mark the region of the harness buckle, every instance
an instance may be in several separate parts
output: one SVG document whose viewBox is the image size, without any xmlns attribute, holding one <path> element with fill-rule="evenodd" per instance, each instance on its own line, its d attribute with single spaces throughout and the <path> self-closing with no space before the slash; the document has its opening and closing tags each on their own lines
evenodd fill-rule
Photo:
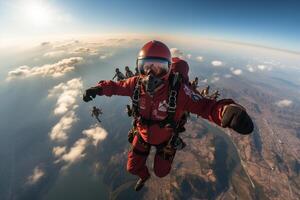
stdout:
<svg viewBox="0 0 300 200">
<path fill-rule="evenodd" d="M 177 91 L 173 90 L 171 90 L 170 93 L 168 105 L 168 112 L 171 112 L 172 113 L 176 111 L 176 101 Z"/>
</svg>

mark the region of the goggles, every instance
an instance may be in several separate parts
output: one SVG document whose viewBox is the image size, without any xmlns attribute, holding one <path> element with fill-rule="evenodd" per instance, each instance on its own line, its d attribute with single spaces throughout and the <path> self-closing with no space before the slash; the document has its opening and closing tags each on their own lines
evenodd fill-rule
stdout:
<svg viewBox="0 0 300 200">
<path fill-rule="evenodd" d="M 156 58 L 146 58 L 142 59 L 138 59 L 137 62 L 137 66 L 139 73 L 143 75 L 147 75 L 151 74 L 157 77 L 161 77 L 160 78 L 167 74 L 169 70 L 169 63 L 167 60 Z"/>
</svg>

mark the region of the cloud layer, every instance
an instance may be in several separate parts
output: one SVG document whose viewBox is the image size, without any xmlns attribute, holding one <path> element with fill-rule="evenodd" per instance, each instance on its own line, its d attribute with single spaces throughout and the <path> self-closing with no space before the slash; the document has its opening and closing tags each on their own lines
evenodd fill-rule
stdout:
<svg viewBox="0 0 300 200">
<path fill-rule="evenodd" d="M 77 140 L 73 146 L 71 147 L 69 151 L 61 156 L 61 160 L 65 161 L 69 165 L 70 165 L 78 161 L 85 156 L 85 154 L 84 152 L 88 143 L 88 140 L 86 138 L 82 138 L 78 140 Z"/>
<path fill-rule="evenodd" d="M 266 71 L 270 71 L 274 68 L 272 66 L 263 64 L 258 65 L 254 66 L 256 65 L 249 65 L 249 64 L 245 67 L 247 68 L 249 72 L 253 72 Z"/>
<path fill-rule="evenodd" d="M 60 156 L 66 152 L 66 147 L 62 147 L 59 146 L 55 147 L 54 147 L 52 151 L 55 156 L 55 157 L 59 157 Z"/>
<path fill-rule="evenodd" d="M 98 145 L 98 143 L 106 138 L 107 134 L 106 130 L 98 126 L 94 126 L 89 129 L 83 131 L 82 133 L 87 136 L 87 137 L 91 139 L 92 143 L 96 146 Z"/>
<path fill-rule="evenodd" d="M 277 106 L 282 108 L 286 107 L 290 107 L 292 105 L 293 101 L 286 99 L 282 99 L 284 100 L 281 100 L 275 103 Z"/>
<path fill-rule="evenodd" d="M 190 54 L 185 54 L 184 52 L 177 48 L 171 48 L 170 51 L 171 51 L 172 57 L 178 57 L 184 60 L 191 59 L 192 57 L 192 55 Z"/>
<path fill-rule="evenodd" d="M 203 61 L 203 57 L 201 56 L 197 56 L 196 59 L 198 62 L 202 62 Z"/>
<path fill-rule="evenodd" d="M 27 183 L 31 185 L 32 185 L 38 182 L 45 174 L 45 173 L 41 168 L 37 167 L 35 167 L 33 171 L 32 175 L 30 175 L 27 179 Z"/>
<path fill-rule="evenodd" d="M 84 137 L 78 139 L 68 151 L 66 151 L 67 148 L 63 146 L 64 147 L 58 146 L 53 148 L 53 154 L 59 159 L 55 162 L 63 162 L 64 164 L 63 170 L 65 170 L 72 165 L 84 158 L 86 154 L 86 149 L 89 145 L 93 145 L 96 146 L 107 137 L 107 131 L 101 127 L 97 125 L 93 125 L 88 129 L 81 131 L 84 136 Z"/>
<path fill-rule="evenodd" d="M 19 78 L 26 78 L 36 76 L 47 77 L 47 76 L 56 78 L 62 76 L 66 73 L 74 70 L 75 68 L 75 64 L 77 64 L 83 60 L 83 58 L 81 57 L 73 57 L 65 59 L 53 64 L 48 64 L 38 67 L 33 67 L 23 66 L 19 67 L 16 69 L 9 72 L 6 80 L 11 80 Z"/>
<path fill-rule="evenodd" d="M 223 62 L 218 60 L 215 60 L 211 62 L 212 66 L 216 67 L 220 67 L 224 65 L 224 63 Z"/>
<path fill-rule="evenodd" d="M 54 115 L 63 115 L 57 124 L 54 126 L 49 134 L 51 140 L 57 141 L 61 142 L 67 140 L 69 131 L 73 125 L 78 119 L 75 113 L 75 109 L 78 107 L 77 102 L 77 98 L 81 92 L 83 86 L 81 78 L 74 78 L 65 83 L 61 83 L 55 86 L 50 90 L 49 89 L 48 98 L 57 97 L 57 100 L 56 105 L 54 109 Z"/>
<path fill-rule="evenodd" d="M 67 136 L 69 132 L 69 131 L 74 123 L 78 120 L 77 116 L 76 116 L 74 111 L 69 111 L 68 113 L 63 116 L 60 120 L 52 129 L 50 133 L 50 136 L 51 140 L 58 141 L 63 141 L 67 140 L 68 137 Z"/>
<path fill-rule="evenodd" d="M 48 96 L 49 98 L 58 96 L 58 97 L 54 111 L 55 116 L 56 115 L 60 115 L 65 113 L 69 110 L 71 109 L 75 109 L 78 105 L 76 103 L 76 99 L 79 95 L 81 92 L 83 88 L 83 86 L 81 78 L 75 78 L 65 83 L 59 83 L 61 84 L 55 86 L 50 90 L 49 91 Z"/>
<path fill-rule="evenodd" d="M 236 69 L 232 70 L 232 73 L 235 75 L 241 75 L 242 74 L 242 70 L 240 69 Z"/>
</svg>

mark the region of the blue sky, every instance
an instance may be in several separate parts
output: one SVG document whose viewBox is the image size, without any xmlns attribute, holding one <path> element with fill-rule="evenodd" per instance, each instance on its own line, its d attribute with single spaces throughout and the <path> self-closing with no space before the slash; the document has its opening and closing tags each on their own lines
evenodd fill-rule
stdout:
<svg viewBox="0 0 300 200">
<path fill-rule="evenodd" d="M 177 35 L 197 36 L 250 43 L 278 48 L 300 51 L 300 1 L 294 0 L 277 1 L 257 0 L 248 1 L 222 0 L 168 1 L 170 0 L 162 1 L 154 0 L 150 1 L 138 0 L 113 0 L 109 1 L 105 0 L 91 0 L 87 1 L 79 0 L 66 0 L 62 1 L 56 0 L 16 0 L 8 1 L 0 0 L 0 11 L 1 15 L 0 22 L 1 28 L 6 27 L 0 36 L 3 37 L 16 37 L 20 35 L 26 35 L 61 34 L 65 33 L 69 34 L 94 33 L 92 34 L 113 33 L 172 34 Z M 16 11 L 16 6 L 23 11 L 22 6 L 30 3 L 27 2 L 38 2 L 44 6 L 46 5 L 56 12 L 52 12 L 52 18 L 56 17 L 52 26 L 31 26 L 28 20 L 21 23 L 23 16 Z"/>
</svg>

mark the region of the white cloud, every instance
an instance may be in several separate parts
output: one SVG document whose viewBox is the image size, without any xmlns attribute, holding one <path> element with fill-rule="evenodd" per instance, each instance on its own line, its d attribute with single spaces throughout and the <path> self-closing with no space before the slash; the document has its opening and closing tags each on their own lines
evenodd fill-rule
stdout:
<svg viewBox="0 0 300 200">
<path fill-rule="evenodd" d="M 204 79 L 199 82 L 207 83 L 209 81 L 206 79 Z"/>
<path fill-rule="evenodd" d="M 78 120 L 77 116 L 76 116 L 74 111 L 70 111 L 64 115 L 60 120 L 52 129 L 50 133 L 50 136 L 51 140 L 60 141 L 65 141 L 67 138 L 68 133 L 74 123 Z"/>
<path fill-rule="evenodd" d="M 78 45 L 79 43 L 80 45 L 80 41 L 78 40 L 68 40 L 70 41 L 60 42 L 56 43 L 58 44 L 53 45 L 54 50 L 55 49 L 66 50 L 74 47 Z"/>
<path fill-rule="evenodd" d="M 88 140 L 85 138 L 81 138 L 77 140 L 74 145 L 70 148 L 69 152 L 66 153 L 61 156 L 60 160 L 61 160 L 67 163 L 67 165 L 63 168 L 65 169 L 71 165 L 77 162 L 81 159 L 86 155 L 84 152 L 88 144 Z"/>
<path fill-rule="evenodd" d="M 66 147 L 62 146 L 64 147 L 56 146 L 58 147 L 54 147 L 52 151 L 55 156 L 58 157 L 65 153 L 66 151 Z"/>
<path fill-rule="evenodd" d="M 27 183 L 31 185 L 37 183 L 45 174 L 45 173 L 42 169 L 37 166 L 37 167 L 34 168 L 33 172 L 34 173 L 27 178 Z"/>
<path fill-rule="evenodd" d="M 39 43 L 41 44 L 39 45 L 45 47 L 46 46 L 50 46 L 52 44 L 48 41 L 44 41 L 46 42 Z"/>
<path fill-rule="evenodd" d="M 227 78 L 231 78 L 233 76 L 230 74 L 225 74 L 224 77 Z"/>
<path fill-rule="evenodd" d="M 246 66 L 249 72 L 254 72 L 255 70 L 253 66 L 249 65 Z"/>
<path fill-rule="evenodd" d="M 65 59 L 53 64 L 47 64 L 40 67 L 33 67 L 31 68 L 27 66 L 22 66 L 16 69 L 9 72 L 8 73 L 7 81 L 18 78 L 26 78 L 34 76 L 40 76 L 44 77 L 48 76 L 56 78 L 62 76 L 66 73 L 74 70 L 75 68 L 74 64 L 77 64 L 83 60 L 83 58 L 81 57 L 73 57 Z"/>
<path fill-rule="evenodd" d="M 81 78 L 75 78 L 65 83 L 61 83 L 55 86 L 50 90 L 49 89 L 48 97 L 58 96 L 57 102 L 56 103 L 56 107 L 54 110 L 54 114 L 56 115 L 60 115 L 65 113 L 69 110 L 77 107 L 76 103 L 76 99 L 79 95 L 80 94 L 83 87 Z"/>
<path fill-rule="evenodd" d="M 173 58 L 174 57 L 178 57 L 182 59 L 186 58 L 185 57 L 184 53 L 180 50 L 177 48 L 171 48 L 170 50 Z"/>
<path fill-rule="evenodd" d="M 275 103 L 277 106 L 282 108 L 285 107 L 290 107 L 292 105 L 293 101 L 286 99 L 282 99 L 284 100 L 281 100 Z"/>
<path fill-rule="evenodd" d="M 73 54 L 82 54 L 97 55 L 98 53 L 99 52 L 95 49 L 92 49 L 87 47 L 79 47 L 75 49 L 72 53 Z"/>
<path fill-rule="evenodd" d="M 264 70 L 267 68 L 266 65 L 258 65 L 257 67 L 258 69 L 263 71 Z"/>
<path fill-rule="evenodd" d="M 235 75 L 241 75 L 242 74 L 242 70 L 240 69 L 234 69 L 236 70 L 232 70 L 232 73 Z"/>
<path fill-rule="evenodd" d="M 98 58 L 102 59 L 106 59 L 108 56 L 106 55 L 102 55 Z"/>
<path fill-rule="evenodd" d="M 263 71 L 271 71 L 272 70 L 272 66 L 268 65 L 257 65 L 257 69 Z"/>
<path fill-rule="evenodd" d="M 197 56 L 196 59 L 198 62 L 202 62 L 203 61 L 203 57 L 201 56 Z"/>
<path fill-rule="evenodd" d="M 65 170 L 70 166 L 75 163 L 82 159 L 86 155 L 85 151 L 88 146 L 92 144 L 96 147 L 100 141 L 104 140 L 107 136 L 107 131 L 101 127 L 100 127 L 96 124 L 87 129 L 82 132 L 85 137 L 83 138 L 78 139 L 74 144 L 69 150 L 70 151 L 66 151 L 66 147 L 55 147 L 53 148 L 53 152 L 56 157 L 59 157 L 57 161 L 55 162 L 59 162 L 61 161 L 65 162 L 65 166 L 61 169 Z"/>
<path fill-rule="evenodd" d="M 214 77 L 211 79 L 211 83 L 214 83 L 220 80 L 220 77 Z"/>
<path fill-rule="evenodd" d="M 183 60 L 190 59 L 192 58 L 192 55 L 190 54 L 185 54 L 184 52 L 177 48 L 172 48 L 170 49 L 172 57 L 179 57 L 181 59 L 185 59 Z"/>
<path fill-rule="evenodd" d="M 98 144 L 98 143 L 106 138 L 107 134 L 106 130 L 101 127 L 95 125 L 95 126 L 90 127 L 90 129 L 84 130 L 82 133 L 92 140 L 92 142 L 96 147 Z"/>
<path fill-rule="evenodd" d="M 215 67 L 220 67 L 224 65 L 222 61 L 214 60 L 216 61 L 212 61 L 211 64 Z"/>
<path fill-rule="evenodd" d="M 82 56 L 87 55 L 92 56 L 100 54 L 96 48 L 88 47 L 90 45 L 86 44 L 84 44 L 88 46 L 83 48 L 81 43 L 77 43 L 73 42 L 72 43 L 63 45 L 58 47 L 58 50 L 48 52 L 43 55 L 45 57 L 49 58 L 53 58 L 60 57 L 68 55 L 77 56 Z M 76 47 L 76 45 L 81 45 L 78 47 Z M 57 47 L 54 47 L 54 49 L 57 49 Z"/>
<path fill-rule="evenodd" d="M 43 56 L 46 57 L 51 58 L 60 57 L 66 54 L 66 52 L 62 50 L 58 50 L 60 51 L 54 51 L 45 53 Z"/>
<path fill-rule="evenodd" d="M 61 142 L 68 140 L 68 134 L 74 123 L 78 121 L 78 119 L 75 113 L 75 110 L 78 106 L 76 100 L 80 93 L 82 89 L 82 82 L 81 78 L 74 78 L 65 83 L 61 83 L 55 86 L 49 90 L 48 96 L 49 98 L 53 97 L 57 97 L 56 107 L 54 109 L 54 115 L 60 115 L 64 114 L 56 125 L 54 126 L 49 134 L 51 140 Z M 57 147 L 53 149 L 54 156 L 58 156 L 63 153 L 65 149 Z"/>
<path fill-rule="evenodd" d="M 98 57 L 102 60 L 109 58 L 113 56 L 113 53 L 107 53 L 109 52 L 105 53 L 101 53 L 103 54 Z"/>
</svg>

